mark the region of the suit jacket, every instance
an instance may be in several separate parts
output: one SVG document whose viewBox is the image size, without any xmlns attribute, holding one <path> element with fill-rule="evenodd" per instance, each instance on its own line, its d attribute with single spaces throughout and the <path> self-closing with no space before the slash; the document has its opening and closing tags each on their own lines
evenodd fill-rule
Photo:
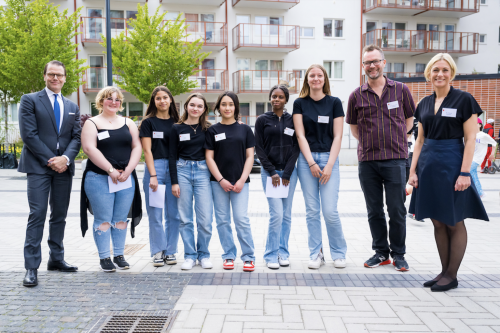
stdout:
<svg viewBox="0 0 500 333">
<path fill-rule="evenodd" d="M 66 155 L 70 161 L 69 169 L 72 176 L 75 170 L 74 160 L 79 152 L 81 146 L 80 133 L 81 135 L 80 114 L 79 109 L 77 105 L 63 96 L 64 108 L 64 113 L 59 133 L 57 131 L 55 117 L 52 105 L 46 92 L 45 89 L 39 92 L 23 95 L 21 99 L 19 110 L 19 125 L 21 137 L 24 143 L 19 165 L 18 172 L 26 173 L 45 174 L 53 171 L 47 165 L 48 161 L 51 157 Z M 56 148 L 59 142 L 59 149 Z"/>
</svg>

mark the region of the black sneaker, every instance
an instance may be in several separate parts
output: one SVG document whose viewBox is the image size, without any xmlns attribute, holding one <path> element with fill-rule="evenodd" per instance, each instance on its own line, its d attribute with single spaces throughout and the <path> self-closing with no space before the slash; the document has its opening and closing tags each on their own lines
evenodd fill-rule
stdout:
<svg viewBox="0 0 500 333">
<path fill-rule="evenodd" d="M 382 265 L 386 265 L 391 264 L 391 260 L 380 254 L 377 253 L 369 259 L 364 263 L 364 266 L 370 268 L 374 268 Z"/>
<path fill-rule="evenodd" d="M 393 265 L 394 265 L 396 270 L 399 271 L 409 271 L 409 266 L 407 262 L 404 257 L 405 256 L 395 256 L 393 259 Z"/>
<path fill-rule="evenodd" d="M 164 259 L 166 264 L 169 265 L 173 265 L 177 264 L 176 258 L 175 255 L 166 255 Z"/>
<path fill-rule="evenodd" d="M 118 256 L 114 257 L 113 261 L 116 267 L 121 270 L 128 269 L 129 269 L 129 265 L 125 260 L 123 255 Z"/>
<path fill-rule="evenodd" d="M 100 263 L 101 267 L 104 272 L 115 272 L 116 270 L 115 266 L 112 262 L 110 258 L 108 257 L 109 258 L 101 259 L 100 258 Z"/>
</svg>

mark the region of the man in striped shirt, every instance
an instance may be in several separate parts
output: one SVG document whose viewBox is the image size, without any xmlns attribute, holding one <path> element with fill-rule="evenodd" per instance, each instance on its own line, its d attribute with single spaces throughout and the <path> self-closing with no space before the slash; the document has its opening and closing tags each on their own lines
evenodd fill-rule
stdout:
<svg viewBox="0 0 500 333">
<path fill-rule="evenodd" d="M 358 147 L 359 177 L 366 203 L 369 223 L 373 240 L 372 245 L 375 255 L 366 261 L 364 265 L 371 268 L 392 263 L 388 255 L 393 257 L 395 269 L 399 271 L 408 271 L 409 267 L 404 257 L 405 252 L 406 226 L 405 190 L 406 182 L 406 161 L 408 157 L 407 134 L 413 126 L 413 117 L 415 106 L 410 92 L 407 86 L 402 83 L 393 81 L 383 75 L 384 68 L 386 63 L 382 49 L 375 45 L 368 45 L 362 50 L 363 60 L 362 65 L 367 78 L 367 82 L 352 92 L 349 98 L 346 122 L 350 125 L 352 134 L 359 142 Z M 387 224 L 384 211 L 384 202 L 383 193 L 384 187 L 389 218 L 389 244 Z"/>
</svg>

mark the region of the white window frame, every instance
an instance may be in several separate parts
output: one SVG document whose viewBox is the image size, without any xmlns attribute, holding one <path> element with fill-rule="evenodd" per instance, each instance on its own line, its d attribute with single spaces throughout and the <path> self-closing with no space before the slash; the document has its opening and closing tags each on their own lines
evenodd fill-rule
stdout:
<svg viewBox="0 0 500 333">
<path fill-rule="evenodd" d="M 337 40 L 345 39 L 345 24 L 346 20 L 343 18 L 324 18 L 323 21 L 323 38 L 330 39 L 339 39 Z M 330 36 L 324 36 L 324 28 L 325 20 L 331 20 L 332 22 L 332 35 Z M 337 21 L 341 21 L 343 22 L 342 27 L 342 37 L 335 37 L 335 22 Z"/>
<path fill-rule="evenodd" d="M 331 73 L 328 73 L 329 79 L 331 81 L 344 81 L 345 79 L 345 77 L 343 75 L 345 72 L 345 61 L 343 60 L 325 60 L 324 59 L 323 64 L 326 62 L 327 64 L 329 61 L 330 65 Z M 339 63 L 338 62 L 342 63 L 342 76 L 341 78 L 334 78 L 335 74 L 335 63 Z"/>
<path fill-rule="evenodd" d="M 487 34 L 480 34 L 479 37 L 479 44 L 483 44 L 481 45 L 487 44 Z M 484 39 L 481 43 L 481 37 L 484 37 Z"/>
<path fill-rule="evenodd" d="M 301 38 L 308 39 L 314 39 L 315 37 L 315 28 L 313 27 L 301 27 L 300 30 L 300 38 L 303 39 Z M 304 36 L 303 31 L 303 29 L 312 29 L 313 33 L 313 36 Z"/>
<path fill-rule="evenodd" d="M 488 0 L 480 0 L 480 6 L 483 6 L 488 5 Z M 484 2 L 484 3 L 481 2 L 485 1 Z"/>
</svg>

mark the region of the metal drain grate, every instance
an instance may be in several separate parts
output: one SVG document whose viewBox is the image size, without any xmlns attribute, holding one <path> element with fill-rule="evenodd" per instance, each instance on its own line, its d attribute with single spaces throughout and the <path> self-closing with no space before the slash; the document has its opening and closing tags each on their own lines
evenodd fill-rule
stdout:
<svg viewBox="0 0 500 333">
<path fill-rule="evenodd" d="M 136 312 L 113 312 L 106 316 L 101 317 L 88 332 L 95 333 L 165 333 L 169 331 L 175 318 L 177 311 L 140 311 Z"/>
</svg>

